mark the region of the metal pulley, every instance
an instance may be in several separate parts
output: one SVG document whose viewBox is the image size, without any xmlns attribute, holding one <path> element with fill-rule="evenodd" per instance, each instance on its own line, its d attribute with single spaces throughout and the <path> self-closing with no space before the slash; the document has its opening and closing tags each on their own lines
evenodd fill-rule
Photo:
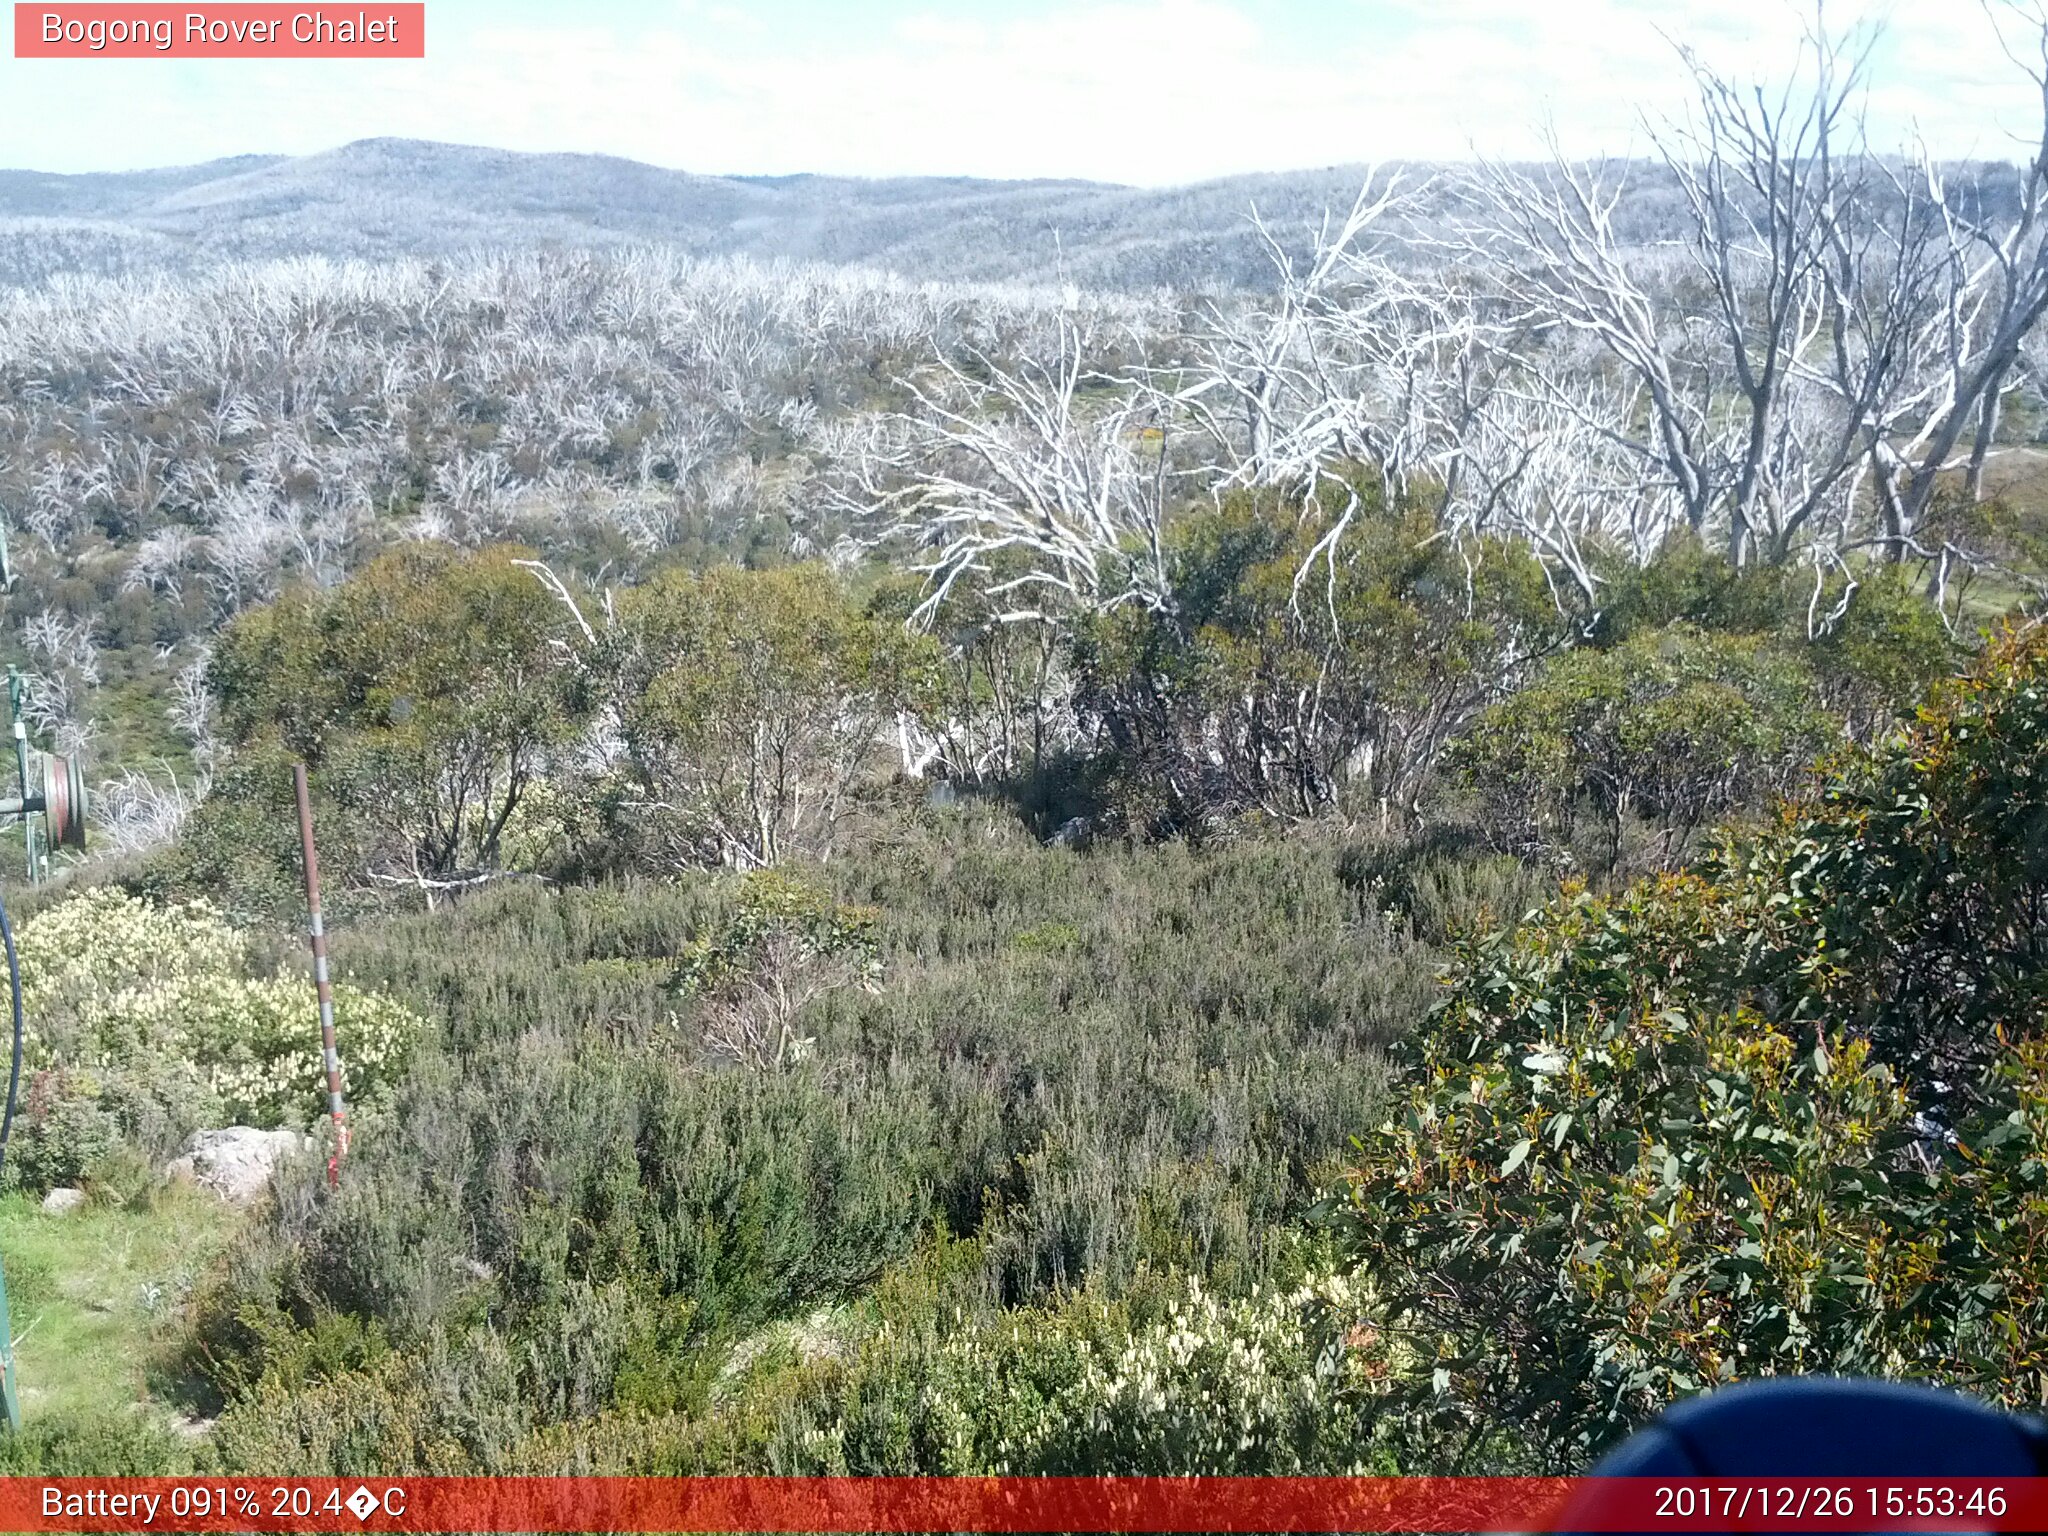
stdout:
<svg viewBox="0 0 2048 1536">
<path fill-rule="evenodd" d="M 66 755 L 40 754 L 47 827 L 51 844 L 80 851 L 86 848 L 87 793 L 82 770 L 77 760 Z"/>
<path fill-rule="evenodd" d="M 25 773 L 29 794 L 0 799 L 0 817 L 23 818 L 40 814 L 44 820 L 46 846 L 83 850 L 86 845 L 87 790 L 78 762 L 65 755 L 37 751 L 26 753 Z"/>
</svg>

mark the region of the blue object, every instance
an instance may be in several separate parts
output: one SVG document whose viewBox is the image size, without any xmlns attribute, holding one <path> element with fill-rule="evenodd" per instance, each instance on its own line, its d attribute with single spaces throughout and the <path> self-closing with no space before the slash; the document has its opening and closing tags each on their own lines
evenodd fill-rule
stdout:
<svg viewBox="0 0 2048 1536">
<path fill-rule="evenodd" d="M 1594 1469 L 1594 1476 L 1992 1477 L 2048 1475 L 2048 1428 L 2033 1420 L 2004 1413 L 1957 1393 L 1891 1382 L 1834 1378 L 1782 1378 L 1729 1387 L 1677 1404 L 1616 1449 Z"/>
<path fill-rule="evenodd" d="M 1720 1389 L 1676 1405 L 1610 1453 L 1593 1470 L 1592 1477 L 1979 1478 L 2048 1476 L 2048 1424 L 1999 1411 L 1958 1393 L 1884 1381 L 1836 1378 L 1777 1378 Z M 1588 1486 L 1567 1508 L 1557 1527 L 1567 1532 L 1599 1506 L 1598 1486 Z M 1712 1528 L 1688 1521 L 1688 1531 Z"/>
</svg>

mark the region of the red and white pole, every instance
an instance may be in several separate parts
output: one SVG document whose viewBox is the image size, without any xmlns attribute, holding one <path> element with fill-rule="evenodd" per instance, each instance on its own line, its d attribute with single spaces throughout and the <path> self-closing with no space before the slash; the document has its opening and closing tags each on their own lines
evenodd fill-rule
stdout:
<svg viewBox="0 0 2048 1536">
<path fill-rule="evenodd" d="M 296 763 L 293 769 L 309 917 L 309 930 L 331 1119 L 334 1131 L 334 1148 L 328 1163 L 329 1187 L 337 1186 L 340 1165 L 347 1155 L 349 1136 L 342 1086 L 341 1066 L 336 1044 L 332 989 L 321 908 L 319 878 L 306 767 Z"/>
</svg>

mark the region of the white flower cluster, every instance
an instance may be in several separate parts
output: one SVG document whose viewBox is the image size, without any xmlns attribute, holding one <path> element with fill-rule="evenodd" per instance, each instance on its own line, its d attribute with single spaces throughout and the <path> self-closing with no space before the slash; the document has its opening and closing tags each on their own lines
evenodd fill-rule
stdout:
<svg viewBox="0 0 2048 1536">
<path fill-rule="evenodd" d="M 159 905 L 103 888 L 66 900 L 24 924 L 18 937 L 32 1061 L 39 1065 L 83 1067 L 106 1073 L 137 1065 L 196 1074 L 219 1101 L 219 1112 L 230 1121 L 265 1127 L 308 1122 L 324 1103 L 326 1083 L 314 990 L 309 978 L 249 977 L 245 939 L 204 901 Z M 423 1025 L 418 1016 L 385 994 L 335 987 L 336 1034 L 350 1095 L 375 1097 L 391 1082 Z"/>
<path fill-rule="evenodd" d="M 172 984 L 190 977 L 227 975 L 243 970 L 246 960 L 246 943 L 213 906 L 201 900 L 171 904 L 149 903 L 112 888 L 100 888 L 66 899 L 23 923 L 17 934 L 25 1004 L 32 1030 L 43 1019 L 89 1014 L 114 993 Z"/>
<path fill-rule="evenodd" d="M 1104 1448 L 1165 1455 L 1175 1471 L 1233 1467 L 1254 1454 L 1263 1459 L 1298 1417 L 1319 1415 L 1346 1375 L 1343 1320 L 1355 1309 L 1347 1280 L 1333 1274 L 1290 1293 L 1258 1293 L 1232 1300 L 1219 1299 L 1192 1276 L 1164 1319 L 1133 1332 L 1112 1356 L 1089 1350 L 1078 1379 L 1047 1401 L 1035 1421 L 1017 1425 L 998 1449 L 1004 1464 L 1031 1465 L 1046 1442 L 1071 1439 L 1082 1424 Z"/>
<path fill-rule="evenodd" d="M 1374 1466 L 1365 1402 L 1382 1389 L 1388 1374 L 1384 1337 L 1366 1322 L 1372 1300 L 1339 1274 L 1288 1289 L 1223 1300 L 1187 1278 L 1163 1317 L 1133 1326 L 1086 1298 L 1010 1314 L 1001 1327 L 962 1327 L 939 1344 L 935 1358 L 913 1355 L 904 1364 L 918 1435 L 935 1456 L 935 1470 L 960 1473 L 1029 1474 L 1091 1468 L 1157 1475 L 1366 1471 Z M 848 1468 L 848 1414 L 842 1411 L 802 1435 L 803 1464 L 833 1472 Z M 887 1329 L 869 1348 L 890 1349 Z"/>
</svg>

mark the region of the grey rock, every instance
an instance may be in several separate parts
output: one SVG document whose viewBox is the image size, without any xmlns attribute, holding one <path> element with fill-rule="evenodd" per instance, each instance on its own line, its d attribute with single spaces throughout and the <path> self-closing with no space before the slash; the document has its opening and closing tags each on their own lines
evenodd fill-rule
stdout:
<svg viewBox="0 0 2048 1536">
<path fill-rule="evenodd" d="M 1077 816 L 1062 824 L 1048 840 L 1048 845 L 1056 847 L 1081 847 L 1086 845 L 1092 833 L 1092 823 L 1089 818 Z"/>
<path fill-rule="evenodd" d="M 241 1126 L 196 1132 L 188 1141 L 186 1153 L 166 1165 L 166 1178 L 193 1182 L 232 1203 L 247 1203 L 258 1198 L 269 1185 L 279 1162 L 311 1143 L 311 1139 L 290 1130 L 264 1130 Z"/>
<path fill-rule="evenodd" d="M 44 1198 L 41 1207 L 44 1213 L 54 1215 L 68 1215 L 81 1209 L 87 1204 L 88 1196 L 83 1189 L 65 1187 L 50 1190 Z"/>
</svg>

